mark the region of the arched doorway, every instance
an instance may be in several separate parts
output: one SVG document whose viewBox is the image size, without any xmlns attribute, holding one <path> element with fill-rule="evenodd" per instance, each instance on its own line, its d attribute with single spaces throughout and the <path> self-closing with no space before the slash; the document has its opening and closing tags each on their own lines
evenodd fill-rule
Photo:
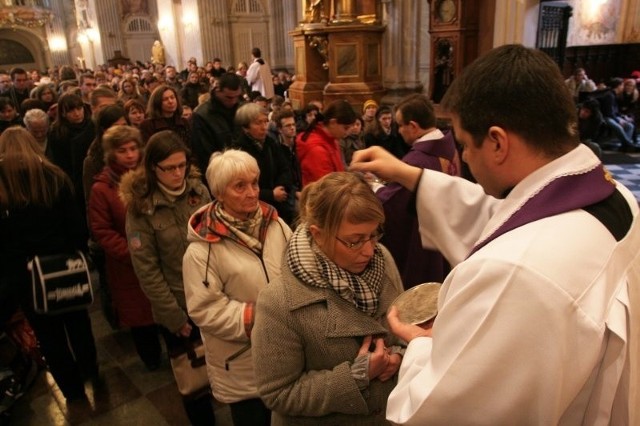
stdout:
<svg viewBox="0 0 640 426">
<path fill-rule="evenodd" d="M 233 63 L 237 64 L 240 61 L 250 62 L 251 58 L 251 50 L 254 46 L 260 48 L 263 57 L 268 61 L 270 57 L 269 45 L 269 40 L 268 21 L 264 6 L 260 0 L 235 0 L 230 11 L 231 32 L 233 45 L 233 54 L 234 58 Z"/>
<path fill-rule="evenodd" d="M 143 63 L 150 61 L 152 47 L 155 40 L 158 39 L 155 27 L 149 19 L 138 16 L 127 19 L 124 23 L 123 28 L 123 36 L 126 48 L 126 55 L 133 61 L 139 61 Z"/>
<path fill-rule="evenodd" d="M 43 46 L 47 45 L 45 41 L 41 39 L 30 31 L 18 29 L 0 29 L 0 69 L 9 69 L 15 66 L 19 66 L 26 69 L 32 69 L 45 70 L 48 64 L 46 52 Z"/>
</svg>

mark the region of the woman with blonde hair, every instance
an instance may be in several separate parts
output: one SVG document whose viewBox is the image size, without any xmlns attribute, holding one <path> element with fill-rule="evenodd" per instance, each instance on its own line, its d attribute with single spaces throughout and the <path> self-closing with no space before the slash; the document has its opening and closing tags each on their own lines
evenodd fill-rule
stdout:
<svg viewBox="0 0 640 426">
<path fill-rule="evenodd" d="M 213 392 L 217 400 L 230 404 L 234 426 L 269 425 L 270 413 L 259 397 L 256 387 L 251 348 L 251 333 L 254 317 L 254 307 L 260 291 L 268 287 L 268 283 L 280 275 L 282 256 L 291 232 L 289 228 L 278 215 L 274 207 L 259 200 L 259 170 L 257 161 L 250 154 L 237 150 L 213 153 L 205 175 L 215 200 L 195 213 L 189 221 L 189 245 L 183 260 L 184 284 L 190 316 L 201 329 L 205 338 L 207 366 Z"/>
<path fill-rule="evenodd" d="M 80 220 L 80 212 L 75 208 L 74 193 L 70 179 L 63 171 L 44 157 L 35 139 L 26 129 L 15 127 L 6 130 L 0 137 L 0 281 L 2 288 L 3 307 L 9 305 L 11 309 L 2 308 L 2 315 L 11 315 L 18 306 L 22 307 L 35 332 L 51 373 L 67 402 L 86 398 L 83 380 L 99 378 L 95 344 L 88 311 L 84 309 L 53 315 L 38 314 L 34 310 L 30 275 L 26 264 L 36 255 L 49 255 L 72 252 L 83 246 L 83 235 L 77 224 Z"/>
<path fill-rule="evenodd" d="M 129 100 L 136 100 L 140 102 L 144 102 L 144 98 L 140 92 L 137 80 L 132 77 L 127 77 L 121 81 L 119 85 L 119 89 L 117 95 L 117 99 L 123 104 Z"/>
<path fill-rule="evenodd" d="M 133 269 L 127 241 L 125 227 L 126 209 L 118 194 L 121 177 L 126 173 L 137 168 L 141 164 L 143 144 L 139 130 L 130 126 L 122 125 L 109 128 L 102 137 L 105 167 L 94 179 L 88 206 L 89 222 L 93 238 L 104 251 L 106 264 L 106 283 L 102 284 L 109 286 L 111 298 L 119 326 L 130 328 L 137 353 L 147 368 L 152 371 L 158 368 L 160 363 L 161 348 L 157 330 L 152 316 L 150 303 L 143 292 Z"/>
<path fill-rule="evenodd" d="M 253 358 L 258 390 L 265 404 L 273 410 L 273 421 L 278 424 L 351 425 L 385 424 L 386 401 L 395 384 L 402 351 L 397 340 L 389 331 L 385 315 L 392 302 L 403 290 L 399 274 L 389 251 L 378 243 L 382 235 L 384 209 L 361 175 L 336 171 L 307 186 L 302 193 L 300 204 L 300 222 L 286 249 L 280 278 L 272 281 L 261 292 L 256 305 L 256 319 L 252 335 Z"/>
</svg>

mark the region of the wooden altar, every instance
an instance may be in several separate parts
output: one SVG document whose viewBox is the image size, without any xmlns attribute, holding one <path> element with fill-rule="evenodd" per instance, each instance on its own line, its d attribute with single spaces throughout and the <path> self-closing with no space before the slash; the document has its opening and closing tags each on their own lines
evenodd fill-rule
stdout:
<svg viewBox="0 0 640 426">
<path fill-rule="evenodd" d="M 386 28 L 379 23 L 376 2 L 343 0 L 327 3 L 312 1 L 305 10 L 305 20 L 294 30 L 290 32 L 294 42 L 295 66 L 296 81 L 289 87 L 289 95 L 295 108 L 300 109 L 313 100 L 322 100 L 325 104 L 338 99 L 346 99 L 359 111 L 363 103 L 368 99 L 380 100 L 384 93 L 382 82 L 382 36 Z"/>
</svg>

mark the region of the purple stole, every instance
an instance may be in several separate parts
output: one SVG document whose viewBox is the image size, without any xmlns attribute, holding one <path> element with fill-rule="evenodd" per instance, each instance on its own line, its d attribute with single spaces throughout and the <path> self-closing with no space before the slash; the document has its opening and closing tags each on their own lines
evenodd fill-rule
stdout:
<svg viewBox="0 0 640 426">
<path fill-rule="evenodd" d="M 615 183 L 612 179 L 610 173 L 600 164 L 591 170 L 581 174 L 560 176 L 545 186 L 530 198 L 487 238 L 476 243 L 467 258 L 496 238 L 514 229 L 526 224 L 543 218 L 586 207 L 599 202 L 611 196 L 615 190 Z"/>
</svg>

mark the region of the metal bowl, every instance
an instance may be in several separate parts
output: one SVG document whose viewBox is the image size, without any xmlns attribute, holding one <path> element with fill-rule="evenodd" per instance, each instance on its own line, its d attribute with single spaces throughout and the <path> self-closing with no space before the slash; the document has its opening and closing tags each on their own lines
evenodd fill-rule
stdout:
<svg viewBox="0 0 640 426">
<path fill-rule="evenodd" d="M 429 282 L 417 285 L 401 293 L 392 303 L 398 310 L 399 319 L 403 322 L 416 325 L 426 322 L 434 318 L 438 312 L 438 297 L 441 286 L 441 283 Z"/>
</svg>

